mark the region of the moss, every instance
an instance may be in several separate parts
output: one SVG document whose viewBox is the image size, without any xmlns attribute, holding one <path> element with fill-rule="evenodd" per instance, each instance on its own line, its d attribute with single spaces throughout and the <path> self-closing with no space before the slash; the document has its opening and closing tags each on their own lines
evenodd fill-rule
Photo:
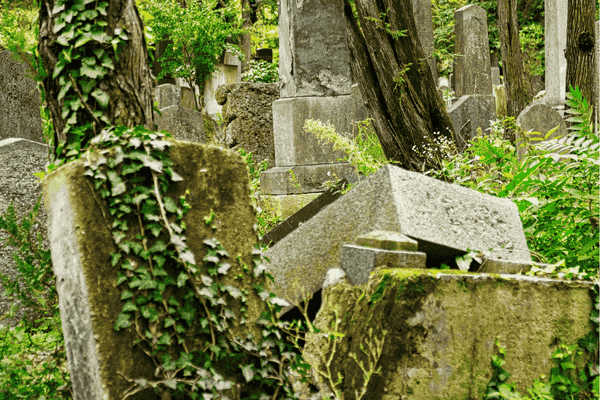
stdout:
<svg viewBox="0 0 600 400">
<path fill-rule="evenodd" d="M 203 112 L 204 131 L 208 143 L 212 143 L 213 142 L 213 138 L 215 134 L 214 128 L 214 124 L 212 119 L 210 116 Z"/>
</svg>

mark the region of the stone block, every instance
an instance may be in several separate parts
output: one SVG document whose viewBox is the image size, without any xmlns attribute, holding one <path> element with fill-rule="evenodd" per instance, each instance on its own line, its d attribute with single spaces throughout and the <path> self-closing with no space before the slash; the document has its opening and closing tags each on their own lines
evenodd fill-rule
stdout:
<svg viewBox="0 0 600 400">
<path fill-rule="evenodd" d="M 174 84 L 163 84 L 156 86 L 155 91 L 155 100 L 158 101 L 158 110 L 173 106 L 181 106 L 181 88 Z"/>
<path fill-rule="evenodd" d="M 301 96 L 334 96 L 350 94 L 351 83 L 350 56 L 347 39 L 343 9 L 343 0 L 282 0 L 279 4 L 279 41 L 280 45 L 279 68 L 279 73 L 281 81 L 281 98 Z"/>
<path fill-rule="evenodd" d="M 457 145 L 461 150 L 465 148 L 468 141 L 477 135 L 477 128 L 481 128 L 484 135 L 490 126 L 490 121 L 496 120 L 496 101 L 495 96 L 471 95 L 461 97 L 447 110 L 458 138 Z"/>
<path fill-rule="evenodd" d="M 492 86 L 487 19 L 486 11 L 478 5 L 470 4 L 456 10 L 454 15 L 455 23 L 455 43 L 454 52 L 459 55 L 455 58 L 453 68 L 456 97 L 459 98 L 465 95 L 492 95 Z"/>
<path fill-rule="evenodd" d="M 336 188 L 332 188 L 322 194 L 287 195 L 279 196 L 261 196 L 261 204 L 267 203 L 269 208 L 276 210 L 278 215 L 281 215 L 285 220 L 267 233 L 261 239 L 260 243 L 274 245 L 302 224 L 310 219 L 325 207 L 332 203 L 341 196 L 340 188 L 348 182 L 344 179 Z M 279 207 L 275 209 L 274 205 Z"/>
<path fill-rule="evenodd" d="M 390 231 L 374 231 L 367 234 L 359 236 L 356 240 L 358 245 L 366 247 L 388 250 L 418 251 L 418 242 L 404 235 Z"/>
<path fill-rule="evenodd" d="M 571 346 L 590 331 L 589 317 L 593 306 L 591 290 L 594 283 L 512 275 L 494 275 L 452 273 L 436 270 L 381 269 L 372 274 L 367 284 L 356 287 L 342 280 L 322 291 L 322 305 L 313 323 L 322 333 L 308 335 L 302 356 L 315 368 L 325 369 L 324 359 L 330 359 L 328 370 L 332 377 L 341 376 L 344 380 L 338 387 L 345 398 L 354 398 L 355 391 L 361 391 L 365 379 L 360 365 L 350 359 L 366 360 L 369 353 L 369 362 L 364 364 L 382 370 L 372 376 L 362 398 L 387 400 L 398 399 L 432 400 L 461 399 L 483 399 L 493 373 L 492 356 L 498 355 L 495 340 L 506 350 L 504 369 L 512 374 L 510 381 L 520 393 L 525 393 L 541 375 L 549 376 L 554 364 L 552 355 L 556 348 L 556 337 L 563 345 Z M 327 333 L 332 331 L 340 334 L 333 341 Z M 583 366 L 590 358 L 586 357 L 579 365 Z"/>
<path fill-rule="evenodd" d="M 204 130 L 204 121 L 202 113 L 197 111 L 174 105 L 160 110 L 161 116 L 155 113 L 155 120 L 158 130 L 164 130 L 172 134 L 175 139 L 201 143 L 206 143 L 206 138 Z"/>
<path fill-rule="evenodd" d="M 37 202 L 41 195 L 41 188 L 38 178 L 32 174 L 45 170 L 45 165 L 48 161 L 48 148 L 45 144 L 20 138 L 0 139 L 0 191 L 0 215 L 4 214 L 12 202 L 18 222 L 27 215 Z M 0 228 L 0 271 L 12 281 L 16 279 L 18 275 L 15 261 L 11 255 L 17 253 L 19 249 L 8 245 L 5 241 L 9 236 L 7 232 Z M 33 237 L 37 237 L 36 231 L 42 234 L 44 249 L 48 249 L 48 242 L 46 226 L 47 216 L 42 203 L 33 226 Z M 4 289 L 0 284 L 0 317 L 8 312 L 13 303 L 4 294 Z M 6 325 L 15 326 L 25 313 L 31 311 L 21 308 L 12 319 L 0 320 L 0 325 Z"/>
<path fill-rule="evenodd" d="M 494 97 L 495 99 L 495 106 L 496 114 L 498 119 L 504 118 L 507 114 L 507 108 L 505 88 L 504 85 L 493 86 Z"/>
<path fill-rule="evenodd" d="M 371 273 L 377 269 L 382 268 L 390 269 L 396 268 L 422 269 L 426 268 L 426 254 L 421 252 L 414 251 L 388 250 L 347 244 L 342 246 L 340 264 L 341 269 L 345 271 L 352 285 L 363 285 L 367 282 Z"/>
<path fill-rule="evenodd" d="M 356 183 L 358 180 L 358 175 L 355 167 L 348 163 L 338 163 L 334 164 L 306 165 L 287 167 L 275 167 L 261 173 L 260 177 L 261 193 L 267 195 L 305 194 L 306 193 L 323 193 L 326 189 L 323 182 L 345 179 L 350 183 Z"/>
<path fill-rule="evenodd" d="M 483 273 L 506 274 L 523 274 L 531 270 L 533 263 L 529 262 L 515 262 L 504 260 L 484 257 L 480 268 L 478 272 Z"/>
<path fill-rule="evenodd" d="M 553 106 L 565 104 L 566 75 L 567 63 L 565 55 L 567 32 L 568 0 L 545 0 L 544 5 L 545 10 L 544 14 L 545 18 L 545 83 L 546 93 L 544 97 L 544 103 Z"/>
<path fill-rule="evenodd" d="M 417 241 L 419 251 L 426 253 L 428 267 L 435 267 L 465 253 L 467 249 L 486 251 L 491 250 L 490 257 L 507 260 L 527 262 L 531 261 L 517 206 L 508 199 L 498 198 L 456 185 L 446 183 L 415 172 L 410 172 L 394 166 L 386 165 L 373 175 L 363 180 L 351 190 L 269 249 L 265 254 L 270 260 L 269 271 L 275 278 L 274 293 L 291 301 L 301 300 L 302 290 L 313 293 L 320 289 L 327 270 L 340 265 L 341 249 L 344 244 L 356 244 L 357 237 L 376 230 L 397 232 Z"/>
<path fill-rule="evenodd" d="M 491 72 L 492 84 L 495 86 L 501 85 L 500 74 L 499 67 L 491 67 Z"/>
<path fill-rule="evenodd" d="M 275 157 L 273 123 L 273 112 L 272 103 L 279 98 L 279 90 L 277 84 L 271 83 L 240 82 L 230 85 L 220 86 L 218 92 L 219 101 L 223 101 L 222 114 L 222 124 L 221 129 L 224 133 L 221 143 L 230 147 L 240 148 L 253 153 L 253 161 L 258 164 L 266 159 L 271 167 L 275 165 Z"/>
<path fill-rule="evenodd" d="M 195 103 L 195 95 L 193 91 L 189 87 L 183 86 L 181 88 L 181 107 L 187 108 L 190 109 L 195 110 L 197 111 Z"/>
<path fill-rule="evenodd" d="M 355 96 L 347 95 L 348 96 L 325 97 L 310 97 L 284 98 L 273 102 L 273 113 L 275 156 L 275 166 L 280 167 L 299 165 L 322 164 L 336 162 L 346 155 L 341 151 L 333 151 L 333 144 L 320 142 L 313 134 L 303 131 L 304 124 L 307 119 L 317 119 L 324 123 L 329 122 L 335 127 L 336 132 L 347 137 L 353 137 L 356 131 L 355 122 L 363 120 L 367 117 L 364 107 L 360 107 L 359 100 Z"/>
<path fill-rule="evenodd" d="M 542 144 L 541 140 L 534 139 L 543 139 L 550 130 L 558 126 L 559 127 L 548 139 L 552 139 L 560 137 L 564 137 L 567 133 L 567 127 L 565 121 L 555 109 L 545 104 L 537 103 L 525 108 L 518 116 L 516 122 L 525 132 L 539 132 L 542 134 L 532 135 L 530 134 L 526 136 L 531 140 L 530 145 Z M 517 139 L 518 146 L 517 151 L 518 156 L 523 156 L 527 150 L 525 146 L 520 146 L 523 138 L 519 132 Z"/>
<path fill-rule="evenodd" d="M 84 174 L 84 160 L 78 160 L 60 167 L 46 176 L 42 183 L 45 203 L 48 213 L 48 224 L 54 274 L 56 275 L 62 325 L 74 397 L 81 399 L 119 399 L 132 382 L 123 378 L 155 380 L 155 363 L 133 342 L 139 335 L 131 328 L 116 332 L 113 327 L 124 303 L 121 299 L 121 288 L 115 285 L 119 268 L 110 267 L 110 255 L 115 249 L 109 221 L 105 220 L 103 200 L 91 191 L 91 186 Z M 190 209 L 185 215 L 187 245 L 197 260 L 202 260 L 207 250 L 204 239 L 216 237 L 232 257 L 230 270 L 226 276 L 220 276 L 220 283 L 237 287 L 241 284 L 236 275 L 244 276 L 244 285 L 259 284 L 252 276 L 243 271 L 242 265 L 253 265 L 252 251 L 258 240 L 253 226 L 257 218 L 251 205 L 246 165 L 239 155 L 217 147 L 174 141 L 169 153 L 174 169 L 184 180 L 170 186 L 167 196 L 177 199 L 188 190 Z M 239 324 L 239 317 L 230 323 L 231 334 L 245 336 L 251 332 L 258 341 L 262 336 L 261 326 L 255 323 L 267 306 L 250 286 L 243 286 L 247 299 L 246 325 Z M 156 400 L 160 397 L 150 388 L 129 397 L 135 400 Z M 237 315 L 239 311 L 233 298 L 228 298 L 228 307 Z M 211 226 L 206 225 L 203 218 L 213 212 L 215 216 Z M 197 263 L 198 273 L 208 274 L 205 263 Z M 197 310 L 203 309 L 199 301 L 192 306 Z M 195 349 L 190 341 L 186 340 L 191 351 Z M 233 259 L 237 256 L 241 257 L 239 263 Z"/>
<path fill-rule="evenodd" d="M 10 50 L 1 50 L 0 55 L 0 140 L 11 138 L 22 138 L 43 143 L 42 123 L 40 113 L 40 95 L 34 80 L 26 75 L 30 74 L 28 64 L 13 59 Z"/>
<path fill-rule="evenodd" d="M 219 86 L 226 85 L 232 85 L 237 83 L 241 83 L 242 78 L 241 73 L 241 64 L 238 59 L 227 52 L 223 59 L 227 62 L 216 64 L 216 69 L 213 73 L 212 77 L 208 79 L 204 82 L 204 94 L 205 112 L 215 119 L 218 112 L 222 112 L 222 108 L 216 98 L 216 92 Z M 233 66 L 227 63 L 233 63 L 237 61 Z"/>
</svg>

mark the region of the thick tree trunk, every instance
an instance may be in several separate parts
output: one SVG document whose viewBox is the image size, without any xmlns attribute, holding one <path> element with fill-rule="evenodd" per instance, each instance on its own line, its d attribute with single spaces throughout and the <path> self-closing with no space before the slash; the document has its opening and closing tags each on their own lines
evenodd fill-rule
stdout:
<svg viewBox="0 0 600 400">
<path fill-rule="evenodd" d="M 521 50 L 519 38 L 519 30 L 517 16 L 517 0 L 498 0 L 498 27 L 500 35 L 502 64 L 506 92 L 507 114 L 510 117 L 517 117 L 520 113 L 529 103 L 532 98 L 531 87 L 528 74 L 525 73 L 523 66 L 523 56 Z"/>
<path fill-rule="evenodd" d="M 409 170 L 421 171 L 439 166 L 439 157 L 420 157 L 414 149 L 422 149 L 428 136 L 432 141 L 436 132 L 454 141 L 453 126 L 433 81 L 432 75 L 418 38 L 410 0 L 381 0 L 376 2 L 369 0 L 355 0 L 361 28 L 353 15 L 349 0 L 344 0 L 347 32 L 351 56 L 352 73 L 358 84 L 385 154 L 390 162 L 394 162 Z M 398 37 L 398 31 L 406 31 L 404 36 Z"/>
<path fill-rule="evenodd" d="M 69 28 L 84 11 L 97 10 L 94 2 L 78 9 L 75 1 L 69 0 L 61 3 L 56 0 L 42 0 L 39 17 L 39 40 L 38 49 L 44 69 L 47 75 L 42 82 L 54 129 L 53 154 L 63 159 L 67 149 L 56 152 L 58 146 L 63 142 L 68 144 L 75 139 L 74 128 L 83 128 L 82 147 L 107 125 L 123 125 L 129 127 L 140 125 L 150 129 L 154 129 L 153 109 L 154 83 L 148 64 L 148 55 L 145 41 L 143 24 L 133 0 L 110 0 L 105 15 L 100 14 L 87 21 L 93 25 L 106 23 L 103 32 L 111 37 L 115 36 L 115 29 L 124 27 L 127 37 L 116 56 L 110 41 L 103 43 L 97 39 L 102 32 L 96 32 L 96 36 L 86 43 L 77 45 L 77 35 L 82 31 L 75 29 L 75 39 L 68 36 Z M 107 58 L 98 54 L 107 53 L 110 60 L 104 67 L 104 74 L 95 79 L 84 71 L 86 60 L 96 69 L 98 60 Z M 57 65 L 70 52 L 71 60 L 63 69 L 55 72 Z M 92 92 L 99 88 L 98 94 L 108 95 L 108 102 L 105 107 Z M 75 10 L 76 13 L 69 22 L 64 21 L 64 15 L 67 10 Z M 72 82 L 65 94 L 60 92 L 68 82 Z M 74 99 L 80 99 L 80 106 L 75 104 Z M 66 7 L 60 12 L 62 3 Z M 114 67 L 110 69 L 110 61 Z"/>
<path fill-rule="evenodd" d="M 588 103 L 598 109 L 598 101 L 595 97 L 594 85 L 595 73 L 598 74 L 598 60 L 595 60 L 594 50 L 595 36 L 595 0 L 568 0 L 568 6 L 567 29 L 567 41 L 565 55 L 567 61 L 566 84 L 566 93 L 570 92 L 569 86 L 578 87 L 584 98 L 587 99 Z"/>
</svg>

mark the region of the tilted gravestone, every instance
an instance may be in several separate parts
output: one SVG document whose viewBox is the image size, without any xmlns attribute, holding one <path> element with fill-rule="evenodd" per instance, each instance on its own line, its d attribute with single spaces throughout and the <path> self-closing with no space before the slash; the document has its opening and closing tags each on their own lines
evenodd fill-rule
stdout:
<svg viewBox="0 0 600 400">
<path fill-rule="evenodd" d="M 539 132 L 539 134 L 527 134 L 530 141 L 530 145 L 542 144 L 541 140 L 534 139 L 544 139 L 547 133 L 552 129 L 558 126 L 558 128 L 548 139 L 550 140 L 559 137 L 564 137 L 567 133 L 567 128 L 565 120 L 561 116 L 559 112 L 549 105 L 537 103 L 526 107 L 518 116 L 516 122 L 524 132 Z M 518 156 L 522 156 L 526 153 L 527 148 L 521 145 L 522 139 L 520 132 L 517 141 L 518 146 L 517 151 Z"/>
<path fill-rule="evenodd" d="M 458 139 L 458 146 L 460 150 L 466 148 L 466 142 L 475 136 L 478 127 L 484 132 L 490 127 L 490 120 L 496 119 L 495 104 L 492 89 L 492 81 L 488 35 L 487 18 L 485 10 L 477 5 L 471 4 L 455 10 L 455 48 L 454 52 L 458 54 L 454 62 L 453 69 L 455 97 L 452 101 L 452 105 L 448 110 L 455 131 L 463 140 Z"/>
<path fill-rule="evenodd" d="M 346 164 L 338 161 L 344 153 L 333 152 L 333 145 L 322 143 L 311 134 L 304 131 L 304 122 L 308 119 L 317 119 L 323 122 L 331 121 L 338 133 L 352 135 L 354 129 L 353 122 L 367 118 L 358 92 L 352 89 L 349 49 L 347 43 L 342 0 L 282 0 L 279 11 L 281 98 L 273 103 L 273 113 L 275 156 L 275 167 L 261 174 L 261 189 L 263 194 L 275 195 L 298 194 L 326 191 L 322 186 L 324 175 L 326 180 L 346 178 L 350 182 L 356 181 L 358 174 Z M 280 183 L 290 181 L 292 176 L 288 171 L 294 167 L 294 174 L 298 183 L 296 190 L 290 191 L 288 184 L 281 187 Z"/>
<path fill-rule="evenodd" d="M 158 103 L 160 113 L 155 113 L 154 118 L 158 130 L 164 130 L 172 134 L 175 139 L 202 143 L 206 143 L 206 138 L 204 128 L 204 119 L 202 113 L 186 107 L 182 106 L 182 96 L 186 88 L 181 88 L 174 84 L 163 84 L 155 87 L 155 99 Z"/>
<path fill-rule="evenodd" d="M 33 173 L 44 171 L 48 158 L 48 147 L 44 144 L 24 139 L 13 138 L 0 141 L 0 214 L 4 214 L 12 202 L 18 222 L 31 211 L 41 195 L 41 187 L 38 179 Z M 18 275 L 12 254 L 16 253 L 18 249 L 7 245 L 5 241 L 9 234 L 0 228 L 0 270 L 13 281 Z M 44 240 L 44 247 L 48 247 L 46 224 L 47 217 L 42 202 L 35 223 L 33 232 L 40 232 Z M 0 316 L 8 312 L 13 304 L 4 295 L 3 287 L 0 291 Z M 0 324 L 6 324 L 15 325 L 22 317 L 27 310 L 21 309 L 13 319 L 0 321 Z"/>
<path fill-rule="evenodd" d="M 26 76 L 29 68 L 27 64 L 13 60 L 10 50 L 1 50 L 0 55 L 0 140 L 10 138 L 22 138 L 43 143 L 42 126 L 40 112 L 40 96 L 34 80 Z"/>
<path fill-rule="evenodd" d="M 121 292 L 127 285 L 116 285 L 119 268 L 111 266 L 110 253 L 116 251 L 110 226 L 104 211 L 106 205 L 100 196 L 92 191 L 93 184 L 84 175 L 84 160 L 78 160 L 60 167 L 46 176 L 42 183 L 45 205 L 48 211 L 48 229 L 54 272 L 56 276 L 62 325 L 72 385 L 76 399 L 119 399 L 134 379 L 155 380 L 155 364 L 134 342 L 138 334 L 131 327 L 117 332 L 113 328 L 124 303 L 121 299 Z M 176 200 L 188 190 L 190 197 L 186 200 L 192 208 L 185 214 L 187 245 L 198 261 L 196 267 L 208 276 L 206 263 L 200 262 L 208 252 L 204 240 L 216 237 L 231 256 L 229 273 L 220 279 L 220 283 L 238 287 L 237 275 L 244 276 L 246 286 L 255 280 L 241 269 L 253 264 L 252 251 L 258 240 L 254 226 L 256 217 L 250 201 L 247 169 L 240 156 L 213 146 L 174 141 L 169 153 L 174 169 L 184 180 L 170 186 L 166 195 Z M 236 319 L 231 324 L 233 335 L 251 333 L 257 338 L 261 337 L 262 327 L 255 323 L 267 306 L 252 287 L 248 286 L 247 298 L 246 325 Z M 150 387 L 130 398 L 141 400 L 154 400 L 158 398 Z M 233 298 L 227 298 L 233 313 L 238 314 Z M 203 305 L 192 303 L 198 316 Z M 205 220 L 212 212 L 214 217 L 209 227 Z M 197 346 L 187 341 L 188 346 Z"/>
<path fill-rule="evenodd" d="M 517 207 L 512 201 L 483 194 L 473 190 L 443 182 L 418 173 L 387 165 L 365 180 L 269 249 L 265 254 L 271 262 L 268 269 L 275 279 L 273 292 L 291 302 L 304 300 L 303 289 L 310 294 L 320 289 L 328 269 L 339 266 L 342 246 L 346 244 L 356 244 L 357 237 L 376 230 L 397 232 L 418 241 L 418 250 L 426 254 L 428 267 L 437 265 L 446 260 L 465 253 L 467 249 L 479 251 L 491 251 L 490 258 L 526 263 L 531 261 Z"/>
</svg>

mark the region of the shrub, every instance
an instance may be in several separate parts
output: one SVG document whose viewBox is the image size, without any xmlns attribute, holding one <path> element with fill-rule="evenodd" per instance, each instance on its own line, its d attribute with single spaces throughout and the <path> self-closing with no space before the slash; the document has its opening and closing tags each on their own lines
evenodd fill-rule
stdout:
<svg viewBox="0 0 600 400">
<path fill-rule="evenodd" d="M 279 81 L 278 65 L 270 63 L 263 60 L 253 60 L 250 65 L 250 69 L 242 75 L 243 80 L 247 82 L 254 82 L 275 83 Z"/>
</svg>

